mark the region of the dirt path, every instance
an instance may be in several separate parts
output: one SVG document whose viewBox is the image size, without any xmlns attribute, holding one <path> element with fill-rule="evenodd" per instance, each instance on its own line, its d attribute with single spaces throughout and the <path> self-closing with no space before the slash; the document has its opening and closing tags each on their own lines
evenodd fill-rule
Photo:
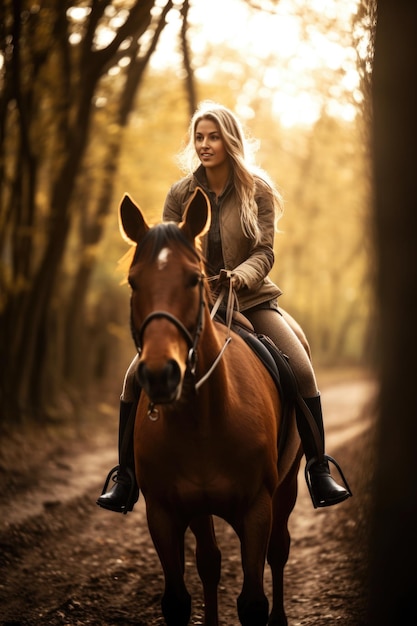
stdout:
<svg viewBox="0 0 417 626">
<path fill-rule="evenodd" d="M 163 624 L 159 606 L 163 582 L 160 566 L 147 530 L 143 499 L 131 514 L 124 516 L 104 511 L 94 504 L 106 472 L 115 462 L 116 425 L 109 426 L 109 407 L 102 406 L 103 428 L 99 436 L 92 437 L 88 429 L 64 445 L 56 446 L 56 437 L 44 435 L 41 441 L 34 436 L 22 441 L 17 437 L 2 442 L 0 457 L 1 494 L 0 499 L 0 624 L 4 626 L 30 625 L 107 626 L 125 625 L 154 626 Z M 299 480 L 299 497 L 291 521 L 292 547 L 286 574 L 286 606 L 290 626 L 366 626 L 366 595 L 363 584 L 366 574 L 366 535 L 369 504 L 372 424 L 372 403 L 375 387 L 370 378 L 360 373 L 325 375 L 322 379 L 323 402 L 326 416 L 327 452 L 336 456 L 348 475 L 355 497 L 334 508 L 313 510 L 302 474 Z M 219 542 L 223 555 L 222 579 L 219 594 L 222 626 L 238 626 L 235 603 L 241 583 L 238 543 L 232 531 L 220 520 L 216 520 Z M 202 625 L 202 602 L 200 584 L 195 572 L 192 537 L 187 542 L 187 584 L 193 596 L 193 625 Z M 267 570 L 265 582 L 269 594 L 271 580 Z"/>
</svg>

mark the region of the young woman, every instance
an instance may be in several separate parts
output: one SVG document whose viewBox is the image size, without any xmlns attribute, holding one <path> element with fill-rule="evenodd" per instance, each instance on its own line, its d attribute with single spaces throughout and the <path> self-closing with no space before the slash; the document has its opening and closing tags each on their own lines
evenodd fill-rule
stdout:
<svg viewBox="0 0 417 626">
<path fill-rule="evenodd" d="M 324 431 L 320 395 L 309 355 L 289 317 L 279 310 L 276 299 L 283 292 L 267 277 L 274 263 L 273 247 L 276 222 L 282 213 L 282 198 L 266 174 L 252 165 L 250 146 L 245 138 L 240 122 L 232 112 L 223 106 L 210 102 L 203 102 L 195 113 L 190 123 L 188 143 L 179 156 L 179 163 L 187 175 L 172 186 L 167 196 L 163 212 L 164 221 L 180 222 L 186 206 L 196 187 L 200 186 L 208 196 L 211 206 L 211 226 L 203 241 L 203 247 L 208 275 L 214 277 L 219 276 L 222 269 L 231 270 L 233 285 L 239 301 L 239 309 L 249 320 L 258 334 L 267 335 L 288 358 L 298 384 L 299 392 L 318 429 L 322 450 L 324 450 Z M 125 446 L 121 443 L 129 421 L 129 414 L 136 409 L 138 393 L 134 388 L 134 382 L 137 356 L 126 374 L 121 400 L 119 448 L 120 464 L 114 477 L 115 484 L 109 492 L 101 495 L 96 503 L 108 509 L 123 512 L 131 509 L 139 494 L 134 479 L 131 434 L 126 433 Z M 350 490 L 338 484 L 331 475 L 327 458 L 322 458 L 303 411 L 297 411 L 297 423 L 308 465 L 310 493 L 315 507 L 329 506 L 343 501 L 351 495 Z"/>
</svg>

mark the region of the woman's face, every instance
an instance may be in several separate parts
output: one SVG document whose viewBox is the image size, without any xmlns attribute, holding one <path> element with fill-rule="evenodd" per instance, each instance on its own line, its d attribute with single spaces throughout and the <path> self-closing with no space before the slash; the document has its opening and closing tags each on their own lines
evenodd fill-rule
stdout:
<svg viewBox="0 0 417 626">
<path fill-rule="evenodd" d="M 215 168 L 223 165 L 228 162 L 228 156 L 218 126 L 213 120 L 207 119 L 202 119 L 197 124 L 195 130 L 194 143 L 196 152 L 202 164 L 206 168 Z"/>
</svg>

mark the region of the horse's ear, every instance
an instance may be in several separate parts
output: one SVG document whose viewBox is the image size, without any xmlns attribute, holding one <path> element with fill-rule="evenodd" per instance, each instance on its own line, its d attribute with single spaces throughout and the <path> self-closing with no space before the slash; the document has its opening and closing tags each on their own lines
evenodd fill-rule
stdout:
<svg viewBox="0 0 417 626">
<path fill-rule="evenodd" d="M 119 211 L 119 220 L 120 230 L 123 238 L 134 243 L 139 243 L 148 231 L 149 227 L 146 222 L 143 216 L 140 208 L 132 199 L 128 194 L 125 194 L 120 204 Z"/>
<path fill-rule="evenodd" d="M 197 186 L 185 210 L 181 228 L 186 236 L 193 242 L 196 237 L 205 233 L 209 229 L 211 216 L 210 209 L 210 203 L 208 197 L 200 187 Z"/>
</svg>

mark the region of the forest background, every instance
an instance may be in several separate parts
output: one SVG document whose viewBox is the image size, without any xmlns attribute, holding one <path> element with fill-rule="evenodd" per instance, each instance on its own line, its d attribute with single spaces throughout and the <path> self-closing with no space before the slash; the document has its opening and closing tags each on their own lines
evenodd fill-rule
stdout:
<svg viewBox="0 0 417 626">
<path fill-rule="evenodd" d="M 173 159 L 184 137 L 190 115 L 201 98 L 212 98 L 234 108 L 260 143 L 259 160 L 281 187 L 287 204 L 276 246 L 277 259 L 272 276 L 285 292 L 281 302 L 306 329 L 318 365 L 375 365 L 379 387 L 372 522 L 370 535 L 372 624 L 416 623 L 417 485 L 414 477 L 417 403 L 415 389 L 417 250 L 415 238 L 417 216 L 415 163 L 417 91 L 411 88 L 417 65 L 417 4 L 406 0 L 161 0 L 3 0 L 0 4 L 0 435 L 3 448 L 9 446 L 12 425 L 25 436 L 34 424 L 37 452 L 56 423 L 72 424 L 77 436 L 88 406 L 95 419 L 102 418 L 104 400 L 110 403 L 112 420 L 123 373 L 134 351 L 129 334 L 128 289 L 115 269 L 126 248 L 118 235 L 117 208 L 121 195 L 128 190 L 142 206 L 150 220 L 158 220 L 168 186 L 181 175 Z M 15 462 L 0 467 L 9 486 Z"/>
<path fill-rule="evenodd" d="M 174 159 L 185 138 L 190 116 L 201 99 L 213 99 L 235 110 L 253 137 L 259 140 L 258 162 L 270 174 L 284 195 L 286 209 L 276 239 L 276 261 L 271 276 L 285 292 L 279 302 L 303 325 L 311 344 L 316 365 L 371 365 L 374 343 L 373 270 L 369 141 L 369 91 L 375 4 L 348 0 L 222 1 L 107 0 L 75 1 L 4 0 L 0 13 L 0 423 L 59 419 L 84 413 L 82 408 L 101 394 L 117 399 L 124 371 L 134 353 L 129 327 L 129 291 L 116 267 L 126 248 L 118 230 L 117 207 L 125 191 L 139 203 L 150 221 L 160 221 L 164 198 L 171 184 L 182 175 Z"/>
</svg>

